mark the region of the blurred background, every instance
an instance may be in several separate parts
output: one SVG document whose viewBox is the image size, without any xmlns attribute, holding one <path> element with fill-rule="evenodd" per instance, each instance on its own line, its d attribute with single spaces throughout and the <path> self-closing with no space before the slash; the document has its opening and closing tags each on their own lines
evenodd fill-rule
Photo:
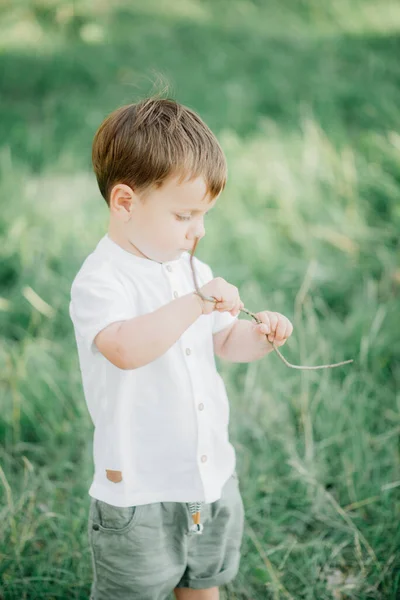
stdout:
<svg viewBox="0 0 400 600">
<path fill-rule="evenodd" d="M 218 137 L 229 161 L 229 183 L 207 223 L 207 234 L 196 252 L 215 272 L 238 287 L 248 311 L 271 310 L 285 314 L 294 324 L 293 335 L 281 351 L 291 363 L 308 366 L 354 359 L 354 364 L 314 371 L 289 369 L 275 353 L 248 365 L 216 362 L 227 386 L 231 407 L 230 434 L 237 453 L 238 474 L 246 512 L 241 568 L 236 580 L 221 590 L 221 599 L 398 599 L 400 595 L 400 452 L 399 228 L 400 224 L 400 3 L 392 0 L 101 0 L 2 0 L 0 7 L 1 136 L 0 145 L 0 402 L 0 598 L 5 599 L 88 599 L 92 573 L 86 534 L 92 466 L 92 425 L 85 404 L 72 325 L 68 313 L 70 287 L 75 274 L 107 228 L 108 210 L 91 171 L 91 146 L 94 133 L 106 115 L 119 106 L 142 99 L 167 83 L 170 96 L 197 111 Z"/>
</svg>

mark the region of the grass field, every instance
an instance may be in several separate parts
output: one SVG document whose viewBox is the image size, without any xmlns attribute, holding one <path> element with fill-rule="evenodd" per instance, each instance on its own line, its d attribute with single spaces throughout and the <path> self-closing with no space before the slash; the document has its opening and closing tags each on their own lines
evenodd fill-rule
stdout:
<svg viewBox="0 0 400 600">
<path fill-rule="evenodd" d="M 246 515 L 241 567 L 236 580 L 221 591 L 221 600 L 288 599 L 299 600 L 400 599 L 400 338 L 399 334 L 400 254 L 400 4 L 390 0 L 270 0 L 182 0 L 112 1 L 4 0 L 0 5 L 1 130 L 0 161 L 0 362 L 1 366 L 0 459 L 0 598 L 5 600 L 88 599 L 92 573 L 86 533 L 92 466 L 92 425 L 85 405 L 72 326 L 68 316 L 69 291 L 74 274 L 105 230 L 108 210 L 97 189 L 90 162 L 91 140 L 102 119 L 117 106 L 137 100 L 156 89 L 160 78 L 170 86 L 170 96 L 198 111 L 219 137 L 229 163 L 229 183 L 207 223 L 207 235 L 196 253 L 219 275 L 239 287 L 246 309 L 280 311 L 294 323 L 294 333 L 281 352 L 292 363 L 306 365 L 325 364 L 353 358 L 355 363 L 336 369 L 301 371 L 287 368 L 274 353 L 249 365 L 218 362 L 231 402 L 230 438 L 237 451 L 238 471 Z"/>
</svg>

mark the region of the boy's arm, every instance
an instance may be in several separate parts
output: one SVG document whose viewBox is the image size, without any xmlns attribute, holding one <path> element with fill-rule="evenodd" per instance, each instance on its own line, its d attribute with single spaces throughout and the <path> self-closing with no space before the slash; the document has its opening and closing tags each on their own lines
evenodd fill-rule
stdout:
<svg viewBox="0 0 400 600">
<path fill-rule="evenodd" d="M 214 335 L 214 352 L 222 359 L 231 362 L 249 362 L 258 360 L 273 351 L 272 345 L 266 342 L 264 335 L 260 335 L 255 332 L 252 322 L 244 319 L 239 319 L 230 326 Z"/>
<path fill-rule="evenodd" d="M 186 329 L 202 315 L 202 305 L 201 300 L 195 293 L 190 293 L 168 303 L 155 311 L 126 320 L 113 323 L 105 328 L 96 335 L 94 342 L 98 349 L 111 363 L 122 369 L 134 369 L 145 365 L 153 361 L 163 354 L 179 339 Z"/>
<path fill-rule="evenodd" d="M 226 341 L 232 329 L 235 325 L 237 321 L 234 322 L 223 329 L 213 335 L 213 342 L 214 352 L 218 357 L 223 358 L 223 348 Z"/>
</svg>

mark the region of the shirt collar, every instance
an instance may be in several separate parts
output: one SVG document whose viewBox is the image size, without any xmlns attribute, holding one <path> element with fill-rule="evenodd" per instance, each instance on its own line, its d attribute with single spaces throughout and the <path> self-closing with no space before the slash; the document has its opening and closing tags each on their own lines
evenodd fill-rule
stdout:
<svg viewBox="0 0 400 600">
<path fill-rule="evenodd" d="M 126 250 L 120 246 L 109 237 L 107 232 L 98 243 L 97 248 L 104 251 L 108 255 L 114 256 L 120 260 L 131 265 L 135 265 L 154 270 L 171 265 L 171 267 L 180 266 L 189 256 L 189 252 L 183 252 L 179 258 L 172 260 L 159 263 L 159 262 L 143 257 L 134 254 Z"/>
</svg>

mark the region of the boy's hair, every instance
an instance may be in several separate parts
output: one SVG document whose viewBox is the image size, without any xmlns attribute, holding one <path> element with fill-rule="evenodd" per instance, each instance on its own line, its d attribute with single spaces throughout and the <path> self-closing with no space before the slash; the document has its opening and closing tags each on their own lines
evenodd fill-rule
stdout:
<svg viewBox="0 0 400 600">
<path fill-rule="evenodd" d="M 110 114 L 101 124 L 94 137 L 92 151 L 92 162 L 101 194 L 109 205 L 111 190 L 116 183 L 125 183 L 142 194 L 152 186 L 160 187 L 165 180 L 171 176 L 179 176 L 179 180 L 203 176 L 212 201 L 225 187 L 227 176 L 227 168 L 225 156 L 216 138 L 209 128 L 195 112 L 171 99 L 147 98 L 137 103 L 122 106 Z"/>
</svg>

